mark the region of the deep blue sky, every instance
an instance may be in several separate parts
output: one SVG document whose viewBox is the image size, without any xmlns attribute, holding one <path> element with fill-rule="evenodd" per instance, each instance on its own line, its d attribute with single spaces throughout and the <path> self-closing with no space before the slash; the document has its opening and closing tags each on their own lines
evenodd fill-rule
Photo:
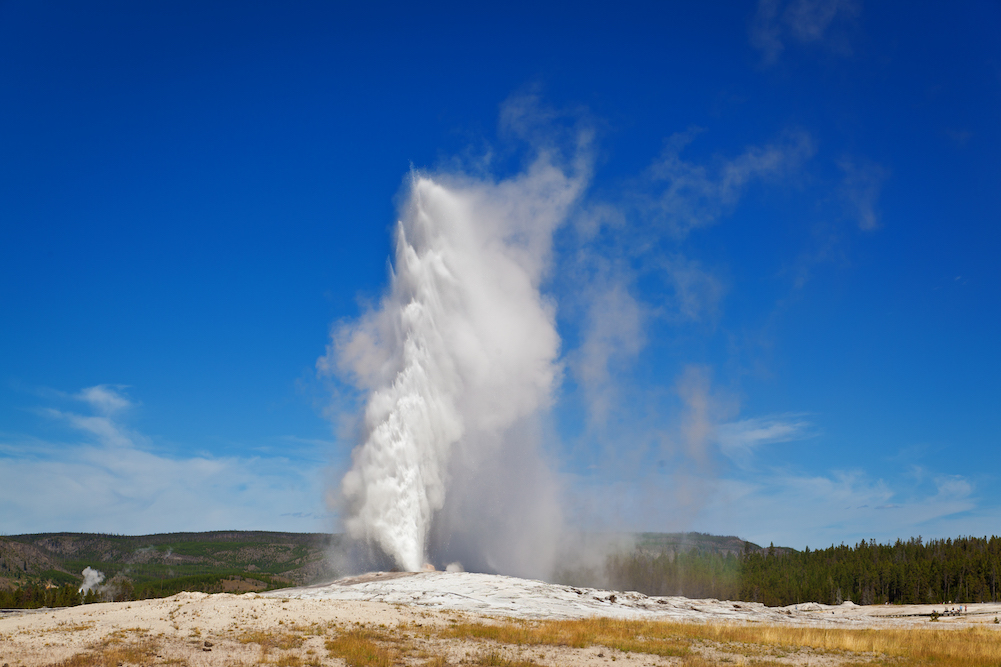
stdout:
<svg viewBox="0 0 1001 667">
<path fill-rule="evenodd" d="M 334 323 L 354 316 L 384 289 L 396 200 L 409 168 L 448 171 L 491 154 L 490 173 L 499 179 L 517 172 L 533 148 L 497 128 L 503 104 L 531 95 L 553 117 L 552 130 L 587 127 L 595 131 L 593 179 L 578 212 L 557 237 L 553 276 L 546 288 L 557 305 L 567 371 L 551 420 L 551 449 L 575 502 L 567 513 L 588 525 L 649 530 L 699 529 L 801 547 L 868 538 L 997 534 L 1001 529 L 1001 267 L 1001 41 L 1001 9 L 995 1 L 945 5 L 834 0 L 757 3 L 506 3 L 490 11 L 455 5 L 208 2 L 0 2 L 0 531 L 95 530 L 126 533 L 217 528 L 328 530 L 336 525 L 322 498 L 354 443 L 338 435 L 328 415 L 351 407 L 315 369 Z M 567 277 L 582 247 L 577 225 L 595 210 L 615 210 L 619 218 L 586 244 L 588 256 L 615 258 L 612 275 L 637 322 L 606 339 L 612 349 L 602 387 L 587 387 L 577 372 L 589 331 L 590 293 Z M 708 424 L 700 454 L 681 444 L 692 419 Z M 672 137 L 690 133 L 665 177 Z M 686 234 L 676 228 L 680 209 L 693 212 Z M 709 407 L 693 414 L 692 391 Z M 597 395 L 608 414 L 592 417 Z M 776 155 L 777 167 L 754 160 Z"/>
</svg>

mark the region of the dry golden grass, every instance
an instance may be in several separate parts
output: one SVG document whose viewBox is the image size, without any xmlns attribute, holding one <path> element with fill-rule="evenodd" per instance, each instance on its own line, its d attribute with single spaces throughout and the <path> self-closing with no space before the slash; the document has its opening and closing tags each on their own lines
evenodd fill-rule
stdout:
<svg viewBox="0 0 1001 667">
<path fill-rule="evenodd" d="M 847 652 L 855 654 L 872 654 L 902 659 L 909 664 L 947 665 L 958 667 L 995 667 L 1001 664 L 1001 633 L 991 629 L 972 627 L 965 629 L 886 628 L 876 629 L 846 629 L 798 627 L 733 625 L 698 626 L 702 632 L 693 633 L 693 637 L 725 642 L 736 642 L 795 647 L 809 647 L 825 651 Z"/>
<path fill-rule="evenodd" d="M 304 643 L 304 638 L 296 634 L 285 632 L 280 632 L 276 633 L 257 630 L 245 633 L 237 637 L 238 642 L 246 644 L 251 643 L 258 644 L 261 648 L 263 654 L 267 654 L 271 649 L 287 650 L 298 648 Z"/>
<path fill-rule="evenodd" d="M 274 665 L 278 667 L 320 667 L 320 659 L 312 655 L 315 651 L 309 650 L 304 656 L 291 651 L 301 648 L 305 642 L 305 637 L 290 631 L 274 632 L 269 632 L 257 630 L 243 633 L 236 638 L 240 643 L 249 644 L 257 644 L 261 649 L 261 658 L 259 664 Z M 292 626 L 288 629 L 313 635 L 325 633 L 321 625 L 315 624 L 308 626 Z M 276 656 L 271 656 L 273 651 L 279 652 Z"/>
<path fill-rule="evenodd" d="M 472 623 L 456 623 L 436 631 L 437 636 L 447 639 L 488 640 L 503 645 L 581 648 L 598 645 L 621 651 L 686 658 L 683 664 L 692 666 L 715 664 L 690 650 L 695 643 L 710 643 L 721 646 L 725 652 L 743 656 L 795 652 L 805 647 L 815 651 L 840 654 L 844 658 L 867 663 L 876 660 L 912 665 L 946 665 L 958 667 L 998 667 L 1001 663 L 1001 633 L 991 628 L 971 627 L 967 629 L 925 628 L 850 629 L 739 624 L 700 624 L 615 620 L 604 617 L 565 621 L 506 621 L 498 624 Z"/>
<path fill-rule="evenodd" d="M 383 645 L 389 638 L 384 635 L 362 628 L 346 631 L 326 641 L 325 646 L 331 656 L 343 659 L 348 667 L 389 667 L 399 662 L 399 652 L 395 647 Z"/>
<path fill-rule="evenodd" d="M 124 664 L 150 664 L 155 656 L 158 646 L 155 641 L 146 639 L 132 644 L 125 644 L 116 642 L 103 644 L 90 651 L 77 654 L 67 659 L 55 664 L 55 667 L 117 667 Z"/>
<path fill-rule="evenodd" d="M 310 657 L 304 658 L 293 653 L 283 653 L 278 657 L 263 664 L 272 665 L 279 667 L 320 667 L 321 663 L 319 659 L 315 657 Z"/>
<path fill-rule="evenodd" d="M 463 663 L 465 665 L 471 665 L 474 667 L 538 667 L 538 663 L 531 660 L 518 659 L 510 660 L 503 657 L 495 652 L 481 655 Z"/>
<path fill-rule="evenodd" d="M 600 645 L 626 652 L 639 652 L 663 656 L 683 656 L 688 654 L 690 640 L 669 628 L 666 624 L 638 621 L 627 621 L 604 618 L 581 619 L 583 620 L 531 622 L 512 622 L 496 625 L 489 625 L 481 623 L 458 623 L 442 630 L 439 635 L 446 638 L 469 638 L 483 640 L 492 640 L 502 644 L 519 645 L 547 645 L 579 648 Z"/>
</svg>

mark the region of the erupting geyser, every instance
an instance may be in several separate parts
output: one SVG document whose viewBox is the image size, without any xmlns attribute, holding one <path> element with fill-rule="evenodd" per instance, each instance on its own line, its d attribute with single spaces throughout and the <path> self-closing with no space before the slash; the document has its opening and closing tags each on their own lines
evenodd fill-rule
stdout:
<svg viewBox="0 0 1001 667">
<path fill-rule="evenodd" d="M 353 466 L 343 479 L 341 489 L 346 529 L 353 538 L 375 544 L 404 570 L 419 571 L 429 558 L 453 558 L 475 530 L 512 531 L 518 528 L 499 516 L 509 511 L 517 513 L 517 501 L 507 508 L 497 489 L 518 494 L 541 475 L 522 475 L 522 458 L 538 469 L 542 461 L 530 423 L 534 414 L 547 407 L 560 376 L 558 335 L 554 323 L 554 306 L 539 290 L 549 265 L 553 231 L 563 221 L 583 186 L 580 179 L 570 177 L 543 158 L 526 172 L 508 181 L 490 182 L 454 178 L 447 181 L 413 174 L 395 232 L 395 256 L 388 289 L 378 306 L 337 331 L 321 366 L 334 366 L 366 395 L 360 445 L 353 452 Z M 503 568 L 504 554 L 485 552 L 503 550 L 497 535 L 483 541 L 482 561 Z M 549 525 L 558 522 L 558 506 L 548 500 L 535 510 Z M 453 485 L 456 477 L 480 478 L 483 483 Z M 456 502 L 456 511 L 447 512 L 446 502 Z"/>
</svg>

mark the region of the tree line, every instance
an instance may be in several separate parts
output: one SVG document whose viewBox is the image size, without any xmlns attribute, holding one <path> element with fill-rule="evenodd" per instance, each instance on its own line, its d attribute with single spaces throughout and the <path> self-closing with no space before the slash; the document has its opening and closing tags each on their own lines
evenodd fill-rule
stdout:
<svg viewBox="0 0 1001 667">
<path fill-rule="evenodd" d="M 841 545 L 819 550 L 758 549 L 746 544 L 743 554 L 720 553 L 707 549 L 668 551 L 637 550 L 630 553 L 613 555 L 606 560 L 603 584 L 619 590 L 634 590 L 650 595 L 681 595 L 694 598 L 711 598 L 761 602 L 772 607 L 808 602 L 835 604 L 850 600 L 858 604 L 903 603 L 952 603 L 995 602 L 1001 598 L 1001 537 L 962 537 L 954 539 L 924 541 L 919 537 L 890 544 L 863 541 L 853 546 Z"/>
<path fill-rule="evenodd" d="M 35 609 L 45 607 L 66 607 L 95 602 L 128 601 L 167 597 L 183 591 L 223 592 L 223 579 L 238 577 L 246 580 L 253 579 L 265 583 L 265 590 L 289 585 L 283 581 L 275 581 L 270 575 L 255 573 L 230 572 L 178 577 L 156 581 L 148 581 L 137 583 L 126 577 L 115 577 L 97 589 L 89 591 L 85 594 L 78 591 L 79 584 L 54 585 L 50 582 L 29 582 L 13 588 L 0 588 L 0 609 Z"/>
<path fill-rule="evenodd" d="M 31 583 L 16 588 L 0 589 L 0 608 L 9 609 L 32 609 L 46 607 L 50 608 L 75 606 L 99 601 L 99 596 L 92 590 L 82 594 L 79 590 L 78 585 L 72 584 L 66 584 L 62 586 L 48 586 L 38 583 Z"/>
<path fill-rule="evenodd" d="M 853 547 L 842 545 L 820 550 L 788 551 L 779 555 L 772 550 L 744 553 L 741 559 L 741 599 L 762 602 L 768 605 L 785 605 L 811 601 L 836 604 L 848 599 L 859 604 L 902 603 L 956 603 L 997 602 L 1001 594 L 1001 538 L 992 536 L 923 541 L 920 537 L 888 544 L 878 544 L 874 541 L 860 542 Z"/>
</svg>

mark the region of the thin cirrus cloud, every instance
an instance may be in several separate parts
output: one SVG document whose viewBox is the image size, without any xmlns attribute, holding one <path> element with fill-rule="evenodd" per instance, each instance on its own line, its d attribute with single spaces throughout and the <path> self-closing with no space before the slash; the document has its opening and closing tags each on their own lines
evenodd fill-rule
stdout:
<svg viewBox="0 0 1001 667">
<path fill-rule="evenodd" d="M 935 480 L 934 490 L 929 492 L 873 478 L 859 471 L 835 471 L 819 475 L 800 475 L 780 471 L 750 479 L 723 478 L 716 482 L 713 493 L 698 518 L 700 529 L 723 534 L 736 534 L 756 542 L 769 541 L 798 548 L 806 546 L 822 547 L 832 544 L 872 539 L 890 541 L 921 535 L 928 537 L 944 537 L 953 533 L 955 524 L 979 508 L 972 483 L 961 476 L 943 476 Z"/>
<path fill-rule="evenodd" d="M 89 404 L 94 410 L 106 415 L 110 415 L 134 406 L 131 400 L 126 397 L 121 391 L 127 387 L 121 386 L 99 385 L 86 388 L 77 393 L 74 397 Z"/>
<path fill-rule="evenodd" d="M 749 28 L 749 43 L 761 53 L 762 64 L 766 66 L 776 64 L 790 39 L 801 44 L 823 44 L 831 51 L 844 56 L 852 53 L 849 41 L 840 33 L 836 33 L 832 28 L 840 22 L 851 23 L 860 13 L 860 5 L 852 0 L 794 0 L 785 4 L 780 0 L 759 0 L 758 6 Z"/>
<path fill-rule="evenodd" d="M 720 160 L 713 164 L 699 164 L 682 159 L 681 153 L 694 139 L 700 130 L 694 129 L 670 137 L 662 154 L 649 168 L 647 178 L 654 195 L 641 202 L 642 214 L 649 217 L 660 229 L 681 240 L 694 229 L 711 225 L 733 209 L 749 185 L 757 181 L 775 181 L 792 173 L 815 154 L 814 142 L 809 133 L 801 130 L 787 130 L 776 141 L 760 146 L 751 146 L 735 157 Z"/>
<path fill-rule="evenodd" d="M 864 231 L 871 231 L 879 227 L 880 217 L 878 202 L 883 183 L 889 175 L 887 169 L 870 160 L 844 157 L 837 163 L 844 175 L 842 186 L 842 195 L 850 215 L 856 222 L 859 228 Z"/>
<path fill-rule="evenodd" d="M 772 417 L 751 418 L 722 424 L 716 427 L 716 441 L 722 453 L 730 459 L 746 463 L 755 450 L 763 445 L 804 440 L 817 435 L 812 423 L 797 414 Z"/>
<path fill-rule="evenodd" d="M 118 387 L 99 385 L 69 396 L 85 410 L 40 409 L 39 414 L 68 428 L 73 437 L 62 443 L 6 434 L 0 438 L 0 505 L 9 508 L 3 528 L 6 533 L 53 531 L 141 533 L 220 529 L 329 530 L 333 518 L 317 509 L 322 487 L 322 465 L 303 469 L 302 462 L 279 457 L 250 457 L 173 456 L 157 452 L 151 439 L 127 426 L 122 416 L 135 404 Z"/>
<path fill-rule="evenodd" d="M 563 483 L 571 497 L 567 506 L 585 516 L 588 523 L 616 530 L 643 530 L 652 523 L 668 531 L 696 530 L 721 535 L 735 535 L 759 544 L 773 543 L 800 549 L 809 546 L 813 548 L 872 539 L 884 542 L 914 537 L 939 538 L 954 536 L 957 527 L 983 525 L 985 510 L 981 510 L 973 483 L 961 476 L 938 476 L 929 489 L 914 485 L 905 480 L 890 481 L 855 470 L 834 470 L 813 474 L 776 470 L 748 476 L 714 476 L 691 470 L 683 477 L 664 479 L 604 479 L 567 476 Z"/>
<path fill-rule="evenodd" d="M 721 453 L 737 465 L 731 474 L 712 483 L 715 490 L 698 516 L 699 523 L 714 532 L 739 534 L 753 541 L 773 540 L 778 544 L 800 547 L 872 539 L 886 541 L 918 535 L 945 537 L 964 516 L 978 509 L 974 483 L 960 475 L 915 476 L 905 472 L 893 481 L 872 478 L 860 470 L 835 470 L 817 474 L 805 474 L 781 469 L 759 470 L 748 476 L 747 471 L 759 467 L 758 449 L 769 444 L 803 441 L 820 435 L 813 423 L 801 413 L 747 419 L 720 424 L 715 429 L 716 441 Z"/>
</svg>

